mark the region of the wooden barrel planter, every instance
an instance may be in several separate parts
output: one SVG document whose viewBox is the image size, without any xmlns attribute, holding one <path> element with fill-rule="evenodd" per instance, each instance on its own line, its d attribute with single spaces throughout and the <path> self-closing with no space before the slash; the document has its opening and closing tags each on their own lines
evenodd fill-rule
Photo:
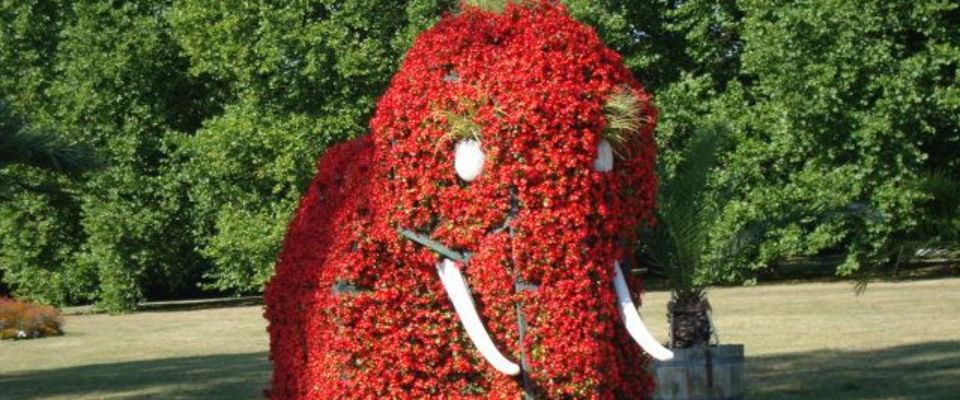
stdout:
<svg viewBox="0 0 960 400">
<path fill-rule="evenodd" d="M 654 365 L 656 384 L 654 399 L 659 400 L 742 400 L 744 391 L 744 345 L 720 345 L 718 346 L 702 346 L 684 349 L 672 349 L 675 358 L 667 361 L 655 361 Z"/>
</svg>

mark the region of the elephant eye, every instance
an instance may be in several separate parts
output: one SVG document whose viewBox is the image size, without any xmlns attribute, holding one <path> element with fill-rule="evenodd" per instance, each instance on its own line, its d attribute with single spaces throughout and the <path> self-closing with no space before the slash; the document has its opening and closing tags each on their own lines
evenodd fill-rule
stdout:
<svg viewBox="0 0 960 400">
<path fill-rule="evenodd" d="M 465 139 L 458 142 L 455 149 L 454 167 L 457 174 L 460 178 L 467 182 L 472 182 L 481 174 L 485 161 L 485 156 L 481 148 L 481 144 L 479 140 L 471 139 Z"/>
<path fill-rule="evenodd" d="M 601 139 L 597 146 L 597 157 L 594 162 L 594 169 L 599 172 L 608 172 L 612 170 L 614 162 L 613 149 L 611 143 L 606 139 Z"/>
</svg>

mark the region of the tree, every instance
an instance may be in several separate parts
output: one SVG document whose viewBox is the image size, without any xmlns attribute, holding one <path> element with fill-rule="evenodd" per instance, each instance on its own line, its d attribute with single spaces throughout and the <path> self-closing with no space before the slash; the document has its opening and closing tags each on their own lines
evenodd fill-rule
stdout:
<svg viewBox="0 0 960 400">
<path fill-rule="evenodd" d="M 271 271 L 285 225 L 314 168 L 315 160 L 328 146 L 364 132 L 374 104 L 416 34 L 456 7 L 457 0 L 352 1 L 298 0 L 293 2 L 160 0 L 133 3 L 24 0 L 0 4 L 0 98 L 31 124 L 58 133 L 63 142 L 93 147 L 106 167 L 75 181 L 20 165 L 5 167 L 5 175 L 34 186 L 60 186 L 66 195 L 22 194 L 6 203 L 7 221 L 38 221 L 44 232 L 71 232 L 37 246 L 12 225 L 0 240 L 10 240 L 0 252 L 11 260 L 33 259 L 26 254 L 59 254 L 57 263 L 84 265 L 97 277 L 86 296 L 113 310 L 129 309 L 141 299 L 196 294 L 201 280 L 207 290 L 235 293 L 257 292 Z M 854 4 L 837 0 L 814 0 L 790 5 L 766 0 L 598 0 L 564 0 L 572 15 L 593 27 L 653 94 L 662 113 L 656 137 L 667 169 L 675 168 L 698 129 L 713 124 L 729 125 L 731 134 L 711 176 L 706 195 L 713 200 L 728 199 L 710 236 L 707 257 L 720 257 L 723 240 L 743 228 L 770 220 L 783 222 L 763 233 L 738 261 L 701 277 L 708 281 L 743 282 L 784 257 L 836 253 L 850 254 L 839 272 L 845 274 L 895 259 L 893 240 L 912 235 L 925 221 L 931 194 L 914 183 L 929 171 L 943 171 L 956 181 L 960 148 L 960 92 L 955 75 L 960 61 L 960 8 L 951 0 L 925 0 L 900 4 L 875 0 Z M 810 217 L 845 206 L 852 212 L 822 218 Z"/>
<path fill-rule="evenodd" d="M 66 142 L 53 132 L 37 130 L 13 114 L 6 104 L 0 100 L 0 217 L 0 279 L 0 292 L 7 292 L 11 284 L 15 295 L 54 304 L 64 304 L 70 299 L 82 299 L 90 281 L 89 276 L 68 259 L 71 253 L 77 250 L 79 241 L 71 236 L 79 233 L 68 224 L 58 224 L 54 215 L 74 217 L 79 207 L 69 191 L 74 182 L 63 180 L 62 174 L 75 176 L 100 166 L 89 147 Z"/>
<path fill-rule="evenodd" d="M 917 224 L 924 195 L 911 184 L 924 169 L 956 170 L 956 158 L 945 155 L 960 150 L 960 128 L 956 67 L 960 59 L 960 12 L 955 2 L 936 0 L 898 4 L 880 1 L 853 3 L 831 0 L 787 4 L 768 1 L 725 2 L 687 1 L 667 7 L 671 29 L 684 34 L 686 41 L 683 46 L 693 64 L 682 66 L 680 77 L 655 93 L 664 115 L 657 137 L 668 165 L 679 163 L 678 150 L 684 148 L 698 127 L 718 122 L 730 126 L 732 144 L 720 155 L 718 168 L 711 179 L 710 198 L 728 200 L 712 233 L 708 257 L 721 257 L 724 241 L 744 227 L 772 220 L 781 222 L 762 233 L 758 243 L 744 253 L 742 263 L 729 263 L 703 277 L 707 280 L 737 282 L 754 278 L 756 272 L 785 257 L 835 252 L 848 255 L 836 273 L 847 276 L 867 266 L 888 262 L 890 239 Z M 841 215 L 824 211 L 846 209 Z"/>
<path fill-rule="evenodd" d="M 329 144 L 363 132 L 374 101 L 415 33 L 431 24 L 453 1 L 416 0 L 403 3 L 308 1 L 280 4 L 237 2 L 224 3 L 153 1 L 130 4 L 102 1 L 80 3 L 18 2 L 0 5 L 0 94 L 26 116 L 42 125 L 64 132 L 68 140 L 96 147 L 109 166 L 91 175 L 70 194 L 82 210 L 65 214 L 38 210 L 44 221 L 74 234 L 79 243 L 52 242 L 30 251 L 68 255 L 64 258 L 95 271 L 96 281 L 87 298 L 95 298 L 105 308 L 116 311 L 129 310 L 142 298 L 190 294 L 203 279 L 208 289 L 255 293 L 270 274 L 282 231 L 320 153 Z M 10 207 L 10 221 L 38 218 L 25 207 Z M 3 237 L 29 244 L 28 232 L 12 228 Z M 11 259 L 29 259 L 12 247 L 6 249 Z"/>
<path fill-rule="evenodd" d="M 668 176 L 664 168 L 660 167 L 661 185 L 657 201 L 656 224 L 645 229 L 641 241 L 641 253 L 647 258 L 647 262 L 667 278 L 671 291 L 671 299 L 668 305 L 668 314 L 670 322 L 670 347 L 681 348 L 708 344 L 712 330 L 709 319 L 710 308 L 704 283 L 698 279 L 713 267 L 704 255 L 708 251 L 710 243 L 709 233 L 718 220 L 722 205 L 709 204 L 708 180 L 714 167 L 721 138 L 719 133 L 714 131 L 703 131 L 691 143 L 690 148 L 682 154 L 682 160 Z M 732 243 L 739 238 L 729 238 L 731 247 L 740 243 Z"/>
<path fill-rule="evenodd" d="M 182 153 L 187 162 L 184 169 L 185 178 L 194 183 L 189 194 L 200 222 L 198 234 L 201 251 L 214 265 L 205 273 L 207 288 L 242 293 L 259 292 L 272 271 L 289 218 L 315 170 L 315 164 L 321 153 L 330 145 L 364 133 L 374 105 L 415 34 L 433 23 L 454 1 L 420 0 L 393 3 L 373 0 L 349 1 L 244 2 L 234 1 L 215 3 L 189 0 L 177 3 L 169 12 L 176 39 L 190 61 L 191 75 L 210 78 L 219 90 L 224 112 L 205 120 L 195 136 L 184 139 Z"/>
<path fill-rule="evenodd" d="M 82 297 L 96 299 L 103 308 L 113 311 L 131 310 L 145 295 L 156 296 L 190 289 L 205 261 L 196 252 L 191 211 L 186 193 L 187 183 L 180 179 L 175 151 L 180 135 L 196 130 L 206 114 L 216 110 L 206 81 L 188 76 L 186 60 L 170 36 L 170 28 L 164 18 L 169 2 L 159 1 L 124 4 L 102 1 L 55 6 L 31 2 L 5 3 L 1 15 L 7 21 L 0 51 L 0 70 L 16 72 L 1 79 L 6 99 L 31 120 L 63 133 L 66 139 L 95 147 L 107 166 L 87 176 L 71 194 L 82 211 L 66 213 L 45 212 L 42 219 L 55 226 L 70 227 L 66 232 L 83 232 L 75 236 L 81 244 L 52 242 L 42 251 L 61 254 L 85 271 L 94 271 L 95 284 L 83 286 L 92 291 Z M 22 229 L 3 236 L 9 240 L 19 240 L 30 231 Z M 17 219 L 26 220 L 25 208 L 8 210 Z M 13 259 L 27 259 L 12 253 L 14 249 L 4 249 Z"/>
</svg>

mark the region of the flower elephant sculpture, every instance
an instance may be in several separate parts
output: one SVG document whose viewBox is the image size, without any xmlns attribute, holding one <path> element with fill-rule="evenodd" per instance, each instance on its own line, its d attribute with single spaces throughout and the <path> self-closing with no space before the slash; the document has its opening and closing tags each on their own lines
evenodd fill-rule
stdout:
<svg viewBox="0 0 960 400">
<path fill-rule="evenodd" d="M 657 115 L 650 98 L 616 53 L 605 46 L 592 29 L 572 19 L 564 7 L 545 1 L 527 1 L 494 13 L 467 6 L 459 13 L 446 16 L 418 37 L 378 104 L 369 134 L 327 150 L 291 224 L 275 272 L 264 293 L 274 372 L 268 396 L 275 399 L 456 398 L 497 399 L 538 398 L 642 399 L 650 395 L 653 383 L 645 368 L 652 358 L 669 359 L 672 355 L 644 327 L 633 300 L 641 286 L 620 267 L 630 263 L 638 229 L 651 221 L 656 189 L 652 133 Z"/>
</svg>

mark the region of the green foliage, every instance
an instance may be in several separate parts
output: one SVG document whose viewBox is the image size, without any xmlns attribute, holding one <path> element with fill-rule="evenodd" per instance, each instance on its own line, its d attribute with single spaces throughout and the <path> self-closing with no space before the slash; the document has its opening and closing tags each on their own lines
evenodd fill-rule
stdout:
<svg viewBox="0 0 960 400">
<path fill-rule="evenodd" d="M 84 233 L 76 221 L 80 220 L 80 205 L 75 197 L 63 188 L 69 188 L 71 184 L 39 172 L 22 169 L 6 170 L 4 174 L 16 175 L 19 181 L 31 186 L 31 190 L 15 190 L 9 196 L 0 201 L 0 275 L 16 297 L 57 305 L 90 301 L 96 289 L 96 273 L 79 262 L 77 257 L 84 240 Z"/>
<path fill-rule="evenodd" d="M 668 6 L 661 0 L 563 0 L 562 2 L 576 19 L 594 27 L 603 40 L 612 48 L 620 52 L 625 63 L 644 84 L 647 89 L 656 93 L 661 86 L 675 80 L 680 70 L 677 66 L 685 65 L 688 56 L 684 52 L 684 43 L 681 36 L 669 30 L 670 19 L 667 12 Z"/>
<path fill-rule="evenodd" d="M 204 262 L 195 251 L 195 241 L 190 228 L 194 223 L 186 194 L 187 186 L 179 177 L 174 155 L 179 131 L 194 131 L 207 115 L 218 109 L 208 103 L 212 90 L 206 81 L 193 79 L 187 72 L 189 65 L 171 37 L 171 26 L 162 18 L 170 7 L 164 0 L 119 5 L 111 2 L 93 2 L 74 5 L 75 21 L 61 32 L 62 41 L 58 49 L 62 74 L 50 85 L 57 106 L 56 121 L 74 131 L 82 131 L 85 139 L 104 149 L 111 161 L 111 167 L 90 178 L 84 190 L 84 229 L 88 236 L 81 262 L 98 269 L 100 278 L 99 305 L 111 311 L 129 310 L 147 294 L 143 292 L 145 277 L 152 275 L 169 276 L 171 291 Z"/>
<path fill-rule="evenodd" d="M 193 224 L 183 182 L 179 181 L 172 155 L 176 131 L 194 131 L 206 113 L 216 110 L 204 102 L 209 100 L 208 85 L 187 75 L 188 65 L 169 35 L 170 28 L 163 18 L 168 5 L 162 1 L 119 4 L 103 1 L 53 7 L 38 3 L 3 3 L 2 18 L 12 20 L 10 35 L 3 38 L 0 69 L 27 72 L 0 79 L 7 101 L 31 120 L 62 133 L 66 139 L 96 147 L 108 166 L 88 175 L 70 196 L 80 212 L 44 212 L 44 217 L 64 234 L 52 236 L 63 239 L 68 232 L 83 232 L 69 237 L 77 239 L 46 244 L 54 254 L 70 254 L 62 268 L 34 261 L 28 254 L 11 253 L 9 259 L 48 269 L 78 270 L 95 272 L 96 285 L 76 285 L 84 293 L 60 297 L 64 301 L 92 298 L 109 311 L 124 311 L 133 308 L 143 295 L 144 279 L 165 270 L 175 277 L 184 277 L 203 262 L 194 252 L 195 241 L 188 228 Z M 24 243 L 30 229 L 13 230 L 7 240 Z M 14 283 L 4 276 L 16 294 L 29 285 L 22 282 Z M 10 210 L 30 227 L 24 208 Z M 175 287 L 188 279 L 161 281 L 160 286 Z M 31 24 L 20 21 L 26 17 L 34 18 Z M 48 24 L 46 29 L 34 28 L 38 24 Z"/>
<path fill-rule="evenodd" d="M 76 225 L 69 222 L 79 220 L 79 205 L 68 191 L 75 185 L 50 171 L 74 175 L 95 168 L 98 164 L 89 148 L 68 143 L 52 132 L 37 130 L 13 114 L 0 98 L 0 275 L 5 283 L 12 286 L 17 296 L 41 301 L 50 304 L 64 304 L 69 301 L 89 299 L 88 292 L 92 285 L 91 275 L 75 262 L 74 256 L 83 236 Z"/>
<path fill-rule="evenodd" d="M 513 0 L 464 0 L 463 3 L 471 6 L 476 7 L 482 10 L 494 12 L 503 12 L 507 4 L 515 1 Z"/>
<path fill-rule="evenodd" d="M 684 33 L 692 66 L 684 69 L 679 80 L 655 93 L 664 114 L 658 137 L 668 163 L 677 164 L 675 149 L 681 149 L 695 127 L 718 120 L 730 125 L 733 144 L 723 153 L 710 190 L 712 198 L 726 200 L 719 223 L 712 231 L 711 257 L 719 257 L 724 240 L 749 225 L 770 224 L 748 255 L 748 269 L 734 262 L 712 272 L 710 280 L 739 281 L 752 278 L 755 271 L 785 257 L 835 251 L 849 254 L 838 274 L 852 274 L 864 266 L 886 264 L 890 238 L 916 225 L 923 194 L 910 184 L 922 169 L 955 166 L 960 142 L 960 98 L 955 71 L 960 59 L 960 24 L 956 2 L 936 0 L 906 3 L 820 0 L 790 4 L 768 1 L 724 2 L 685 2 L 671 10 L 671 29 Z"/>
<path fill-rule="evenodd" d="M 364 132 L 375 102 L 416 35 L 461 2 L 454 0 L 350 0 L 241 1 L 159 0 L 125 3 L 101 0 L 82 2 L 0 1 L 0 100 L 32 126 L 58 133 L 58 143 L 95 148 L 104 168 L 70 178 L 22 165 L 0 167 L 0 279 L 17 295 L 59 304 L 95 300 L 111 311 L 129 310 L 142 299 L 182 295 L 203 288 L 234 293 L 257 292 L 269 275 L 287 222 L 325 147 Z M 698 130 L 716 125 L 729 127 L 702 197 L 718 213 L 703 250 L 707 271 L 700 281 L 749 281 L 760 270 L 786 257 L 842 252 L 850 256 L 838 273 L 848 274 L 893 260 L 901 243 L 928 234 L 945 195 L 923 184 L 927 171 L 939 171 L 956 183 L 960 160 L 960 88 L 956 79 L 960 58 L 960 10 L 953 0 L 926 0 L 911 2 L 816 0 L 787 4 L 771 1 L 564 0 L 573 16 L 593 26 L 654 94 L 662 113 L 656 133 L 666 177 L 682 164 Z M 736 262 L 722 262 L 731 242 L 743 245 Z M 43 161 L 59 153 L 41 152 Z"/>
<path fill-rule="evenodd" d="M 9 260 L 18 260 L 4 279 L 16 293 L 35 292 L 18 278 L 39 267 L 60 270 L 27 253 L 68 254 L 54 261 L 93 272 L 94 284 L 76 285 L 82 296 L 55 292 L 59 302 L 96 298 L 101 306 L 112 311 L 128 310 L 145 297 L 160 297 L 192 291 L 205 275 L 205 288 L 241 293 L 258 291 L 270 273 L 289 216 L 313 172 L 315 161 L 329 144 L 364 133 L 374 102 L 416 34 L 453 6 L 453 0 L 375 1 L 218 2 L 160 0 L 123 4 L 107 1 L 65 4 L 42 2 L 1 3 L 0 86 L 4 98 L 31 120 L 69 134 L 67 139 L 97 147 L 109 166 L 86 177 L 80 186 L 68 194 L 75 206 L 68 214 L 37 211 L 59 229 L 75 233 L 75 241 L 5 248 Z M 22 244 L 30 231 L 10 226 L 2 238 Z M 11 221 L 27 221 L 26 208 L 10 206 Z"/>
<path fill-rule="evenodd" d="M 960 179 L 943 171 L 933 171 L 921 174 L 916 183 L 918 190 L 926 196 L 921 203 L 922 211 L 918 224 L 914 227 L 913 232 L 917 238 L 921 238 L 935 242 L 948 243 L 960 246 L 960 203 Z"/>
<path fill-rule="evenodd" d="M 198 135 L 190 139 L 183 149 L 191 161 L 184 170 L 190 181 L 195 183 L 190 192 L 196 210 L 205 223 L 203 254 L 216 262 L 207 273 L 210 288 L 243 292 L 257 292 L 270 274 L 289 218 L 302 190 L 312 176 L 314 163 L 319 156 L 316 152 L 333 140 L 317 130 L 319 120 L 302 115 L 291 115 L 287 118 L 263 114 L 248 103 L 228 106 L 224 114 L 210 121 Z"/>
<path fill-rule="evenodd" d="M 238 292 L 258 292 L 270 275 L 289 218 L 315 170 L 315 163 L 327 145 L 363 134 L 377 98 L 383 90 L 416 32 L 430 25 L 453 2 L 421 1 L 399 2 L 367 1 L 300 1 L 275 4 L 237 1 L 178 1 L 169 14 L 176 31 L 176 39 L 190 59 L 193 76 L 211 76 L 224 100 L 224 112 L 206 120 L 196 134 L 181 141 L 186 162 L 184 173 L 193 184 L 189 194 L 199 218 L 202 253 L 214 263 L 206 275 L 208 288 Z"/>
<path fill-rule="evenodd" d="M 708 202 L 707 184 L 716 160 L 721 134 L 712 130 L 704 130 L 695 137 L 690 146 L 682 155 L 683 159 L 668 176 L 661 171 L 661 186 L 657 201 L 656 224 L 644 231 L 642 252 L 650 258 L 651 263 L 669 279 L 671 288 L 679 298 L 700 297 L 703 291 L 702 284 L 696 280 L 705 273 L 704 269 L 708 267 L 703 256 L 708 251 L 710 243 L 709 232 L 719 217 L 719 209 Z"/>
<path fill-rule="evenodd" d="M 923 195 L 923 199 L 918 203 L 919 213 L 917 224 L 905 231 L 896 233 L 887 251 L 895 270 L 902 264 L 924 259 L 954 259 L 960 256 L 960 179 L 940 170 L 923 172 L 911 185 Z"/>
</svg>

